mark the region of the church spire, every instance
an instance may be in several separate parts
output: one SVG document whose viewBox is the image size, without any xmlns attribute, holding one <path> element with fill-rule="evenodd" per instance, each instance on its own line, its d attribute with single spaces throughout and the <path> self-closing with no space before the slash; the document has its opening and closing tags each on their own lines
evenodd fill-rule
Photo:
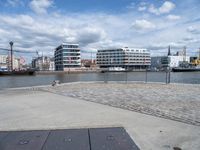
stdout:
<svg viewBox="0 0 200 150">
<path fill-rule="evenodd" d="M 168 51 L 168 56 L 172 55 L 171 54 L 171 49 L 169 44 Z"/>
</svg>

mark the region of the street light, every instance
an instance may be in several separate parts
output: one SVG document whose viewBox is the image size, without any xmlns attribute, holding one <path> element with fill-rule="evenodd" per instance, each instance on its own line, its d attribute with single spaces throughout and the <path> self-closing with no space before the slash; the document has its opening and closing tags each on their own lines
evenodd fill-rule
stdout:
<svg viewBox="0 0 200 150">
<path fill-rule="evenodd" d="M 11 49 L 11 71 L 13 71 L 13 44 L 15 44 L 11 41 L 9 42 Z"/>
</svg>

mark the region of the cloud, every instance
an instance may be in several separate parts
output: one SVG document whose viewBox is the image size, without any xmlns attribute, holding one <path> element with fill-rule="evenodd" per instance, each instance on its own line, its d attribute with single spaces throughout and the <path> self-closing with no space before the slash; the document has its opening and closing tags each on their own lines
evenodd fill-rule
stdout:
<svg viewBox="0 0 200 150">
<path fill-rule="evenodd" d="M 145 11 L 146 10 L 146 6 L 140 6 L 139 8 L 138 6 L 138 11 Z"/>
<path fill-rule="evenodd" d="M 173 19 L 177 19 L 176 15 L 166 13 L 166 9 L 160 9 L 161 6 L 157 8 L 153 7 L 160 13 L 166 14 L 156 17 L 147 13 L 140 13 L 136 10 L 141 6 L 147 6 L 145 12 L 147 12 L 149 7 L 149 3 L 142 3 L 133 5 L 135 9 L 129 9 L 125 11 L 117 13 L 95 12 L 67 12 L 63 13 L 62 9 L 56 10 L 54 9 L 50 12 L 47 11 L 51 6 L 56 5 L 56 1 L 45 1 L 52 3 L 43 9 L 41 14 L 47 13 L 44 15 L 36 15 L 27 11 L 23 14 L 5 13 L 0 13 L 0 47 L 9 48 L 9 41 L 14 40 L 14 48 L 22 50 L 35 51 L 35 50 L 42 51 L 47 55 L 52 54 L 55 48 L 56 47 L 63 42 L 70 42 L 79 43 L 82 50 L 91 50 L 105 48 L 115 48 L 128 46 L 129 47 L 149 48 L 151 50 L 155 50 L 155 55 L 159 50 L 167 53 L 167 48 L 169 44 L 176 48 L 182 48 L 185 44 L 188 48 L 195 49 L 199 47 L 198 39 L 200 39 L 199 29 L 200 25 L 200 21 L 184 23 L 192 18 L 198 18 L 197 13 L 192 12 L 189 16 L 182 7 L 177 4 L 178 9 L 176 13 L 181 14 L 182 18 L 178 21 L 169 21 L 165 18 Z M 191 8 L 194 12 L 194 8 Z M 33 0 L 32 2 L 37 0 Z"/>
<path fill-rule="evenodd" d="M 46 14 L 47 13 L 47 9 L 53 5 L 53 1 L 51 0 L 32 0 L 29 5 L 30 7 L 35 13 L 40 14 Z"/>
<path fill-rule="evenodd" d="M 182 41 L 193 41 L 195 39 L 191 37 L 186 37 L 182 39 L 184 40 Z"/>
<path fill-rule="evenodd" d="M 181 17 L 177 15 L 168 15 L 166 18 L 171 21 L 173 21 L 181 19 Z"/>
<path fill-rule="evenodd" d="M 187 32 L 189 32 L 193 34 L 200 34 L 200 30 L 197 28 L 193 26 L 190 26 L 187 28 Z"/>
<path fill-rule="evenodd" d="M 147 8 L 147 3 L 146 2 L 142 2 L 139 4 L 138 11 L 145 11 Z"/>
<path fill-rule="evenodd" d="M 150 44 L 147 48 L 151 50 L 166 50 L 166 54 L 167 52 L 167 50 L 169 46 L 169 44 L 171 48 L 176 49 L 180 49 L 184 47 L 182 46 L 186 46 L 184 44 L 176 42 L 166 42 L 168 43 L 164 42 L 159 42 L 161 43 L 154 43 Z"/>
<path fill-rule="evenodd" d="M 88 45 L 98 48 L 100 42 L 105 45 L 109 40 L 106 33 L 102 27 L 98 27 L 97 20 L 103 15 L 91 16 L 83 16 L 81 15 L 74 18 L 74 16 L 67 16 L 61 15 L 56 18 L 51 16 L 45 16 L 45 19 L 41 16 L 20 15 L 12 16 L 0 15 L 0 35 L 4 36 L 0 43 L 8 44 L 9 40 L 13 40 L 15 43 L 15 48 L 25 49 L 30 51 L 41 50 L 48 52 L 53 51 L 55 47 L 64 42 L 70 42 L 79 43 L 83 49 L 88 47 Z M 94 24 L 88 24 L 89 20 L 94 20 Z M 97 16 L 96 21 L 95 20 Z"/>
<path fill-rule="evenodd" d="M 23 1 L 19 0 L 7 0 L 6 3 L 7 6 L 15 7 L 19 6 L 23 6 L 24 5 Z"/>
<path fill-rule="evenodd" d="M 104 39 L 102 38 L 105 38 L 106 34 L 105 34 L 104 30 L 93 27 L 89 27 L 77 32 L 77 37 L 75 38 L 76 42 L 80 43 L 80 44 L 85 46 L 86 45 L 90 44 L 91 43 L 95 43 L 100 41 Z"/>
<path fill-rule="evenodd" d="M 133 24 L 132 27 L 133 25 L 133 29 L 134 28 L 137 30 L 150 30 L 155 28 L 156 26 L 151 22 L 144 19 L 140 20 L 136 20 Z"/>
<path fill-rule="evenodd" d="M 135 7 L 135 3 L 133 2 L 131 2 L 130 5 L 129 4 L 126 8 L 130 9 L 134 9 Z"/>
<path fill-rule="evenodd" d="M 152 4 L 150 6 L 148 10 L 150 12 L 157 15 L 164 14 L 166 14 L 172 11 L 176 6 L 175 4 L 169 1 L 165 1 L 162 5 L 161 7 L 157 8 Z"/>
<path fill-rule="evenodd" d="M 200 38 L 196 38 L 192 37 L 188 36 L 190 37 L 185 37 L 182 39 L 182 43 L 187 43 L 188 45 L 188 43 L 192 44 L 195 43 L 199 43 L 200 42 Z"/>
</svg>

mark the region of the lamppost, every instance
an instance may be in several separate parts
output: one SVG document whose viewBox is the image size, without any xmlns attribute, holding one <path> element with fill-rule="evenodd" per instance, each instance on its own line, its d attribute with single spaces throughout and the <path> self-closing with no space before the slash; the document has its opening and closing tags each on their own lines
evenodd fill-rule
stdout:
<svg viewBox="0 0 200 150">
<path fill-rule="evenodd" d="M 13 44 L 15 44 L 11 41 L 9 42 L 11 49 L 11 71 L 13 71 Z"/>
</svg>

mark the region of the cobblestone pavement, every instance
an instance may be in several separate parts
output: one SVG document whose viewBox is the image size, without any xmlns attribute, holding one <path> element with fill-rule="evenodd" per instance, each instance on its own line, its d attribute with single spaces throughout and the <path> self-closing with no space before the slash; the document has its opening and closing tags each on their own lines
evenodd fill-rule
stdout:
<svg viewBox="0 0 200 150">
<path fill-rule="evenodd" d="M 170 119 L 186 123 L 195 125 L 200 126 L 200 85 L 173 84 L 165 85 L 166 84 L 161 84 L 147 83 L 149 84 L 141 83 L 130 83 L 126 84 L 120 83 L 75 83 L 71 84 L 67 84 L 59 86 L 54 87 L 44 88 L 42 89 L 54 93 L 89 101 L 95 102 L 107 105 L 121 108 L 142 113 L 164 118 Z"/>
</svg>

